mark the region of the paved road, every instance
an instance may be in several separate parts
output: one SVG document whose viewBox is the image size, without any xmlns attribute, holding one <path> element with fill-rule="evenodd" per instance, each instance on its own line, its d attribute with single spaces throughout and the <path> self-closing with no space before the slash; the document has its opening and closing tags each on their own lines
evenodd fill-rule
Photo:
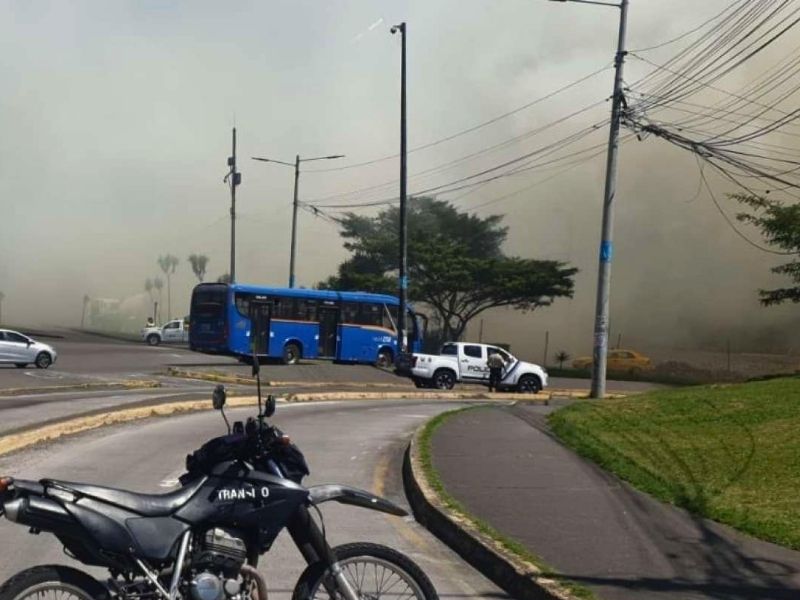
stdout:
<svg viewBox="0 0 800 600">
<path fill-rule="evenodd" d="M 372 490 L 406 506 L 399 474 L 403 450 L 412 431 L 430 417 L 453 406 L 431 403 L 385 401 L 381 404 L 362 402 L 279 406 L 275 422 L 291 435 L 306 453 L 313 472 L 307 483 L 340 482 Z M 111 428 L 0 459 L 0 472 L 35 478 L 47 476 L 119 486 L 145 492 L 166 491 L 180 472 L 185 455 L 208 438 L 223 433 L 223 423 L 217 414 L 209 412 Z M 432 578 L 442 598 L 470 599 L 507 597 L 424 529 L 412 521 L 351 507 L 332 505 L 323 507 L 329 537 L 336 543 L 359 540 L 367 540 L 390 545 L 412 556 Z M 0 580 L 23 568 L 40 563 L 70 563 L 55 539 L 48 535 L 32 536 L 24 528 L 2 521 L 0 525 L 3 542 L 0 546 Z M 262 561 L 270 587 L 271 598 L 289 598 L 295 582 L 303 567 L 302 560 L 287 535 L 282 534 L 271 552 Z M 241 409 L 228 413 L 231 418 L 242 419 L 247 413 Z"/>
<path fill-rule="evenodd" d="M 231 358 L 205 355 L 191 352 L 184 346 L 167 346 L 149 347 L 143 343 L 118 340 L 70 330 L 53 330 L 60 338 L 42 340 L 53 345 L 59 353 L 58 361 L 49 369 L 17 369 L 12 365 L 0 365 L 0 390 L 10 388 L 29 388 L 88 383 L 100 383 L 124 380 L 158 379 L 165 385 L 181 387 L 187 382 L 165 376 L 168 367 L 175 366 L 190 370 L 214 371 L 250 377 L 250 368 Z M 295 389 L 298 382 L 304 382 L 315 388 L 320 383 L 354 383 L 360 385 L 378 384 L 411 387 L 409 380 L 368 365 L 339 365 L 324 361 L 314 361 L 298 365 L 267 364 L 262 367 L 262 379 L 266 381 L 290 382 Z M 609 391 L 642 391 L 663 387 L 656 384 L 637 382 L 608 382 Z M 550 388 L 589 389 L 589 380 L 580 379 L 552 378 Z M 463 386 L 463 389 L 485 390 L 476 386 Z"/>
<path fill-rule="evenodd" d="M 518 406 L 510 409 L 492 408 L 470 411 L 455 416 L 438 429 L 433 439 L 434 462 L 448 490 L 473 513 L 480 516 L 502 532 L 518 540 L 561 573 L 592 588 L 603 600 L 786 600 L 800 598 L 800 553 L 741 535 L 731 529 L 655 501 L 580 458 L 553 439 L 545 427 L 545 414 L 555 407 Z"/>
</svg>

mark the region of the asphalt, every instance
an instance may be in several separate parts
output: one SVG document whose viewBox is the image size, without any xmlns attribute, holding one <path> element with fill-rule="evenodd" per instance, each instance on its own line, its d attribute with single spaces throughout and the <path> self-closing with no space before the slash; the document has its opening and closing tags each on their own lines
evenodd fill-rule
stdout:
<svg viewBox="0 0 800 600">
<path fill-rule="evenodd" d="M 800 553 L 754 539 L 723 526 L 661 503 L 631 488 L 561 445 L 547 430 L 545 415 L 555 407 L 520 406 L 486 408 L 460 413 L 446 421 L 435 433 L 432 440 L 433 462 L 447 490 L 471 512 L 532 551 L 565 577 L 588 587 L 604 600 L 784 600 L 800 598 Z"/>
<path fill-rule="evenodd" d="M 428 419 L 454 405 L 431 402 L 362 402 L 280 405 L 273 421 L 292 437 L 305 453 L 312 471 L 305 484 L 341 483 L 369 489 L 407 507 L 401 480 L 402 456 L 412 432 Z M 211 411 L 107 428 L 0 458 L 0 473 L 30 478 L 52 477 L 117 486 L 143 492 L 163 493 L 172 489 L 181 471 L 186 454 L 209 438 L 225 433 L 221 417 Z M 327 535 L 334 544 L 356 541 L 370 541 L 388 545 L 409 555 L 430 576 L 441 598 L 458 600 L 501 598 L 508 597 L 409 517 L 405 519 L 332 503 L 323 505 Z M 0 581 L 20 570 L 38 564 L 76 564 L 62 553 L 61 545 L 50 534 L 30 535 L 26 529 L 0 519 Z M 270 598 L 287 600 L 305 564 L 287 534 L 281 534 L 270 552 L 260 561 L 268 582 Z M 245 418 L 251 411 L 240 409 L 228 411 L 230 420 Z M 99 577 L 103 571 L 87 569 Z"/>
</svg>

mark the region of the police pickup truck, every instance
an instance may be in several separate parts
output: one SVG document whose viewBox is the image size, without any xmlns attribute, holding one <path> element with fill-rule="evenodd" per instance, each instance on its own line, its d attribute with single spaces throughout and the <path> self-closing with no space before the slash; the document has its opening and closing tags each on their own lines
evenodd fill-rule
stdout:
<svg viewBox="0 0 800 600">
<path fill-rule="evenodd" d="M 153 326 L 149 326 L 142 329 L 140 333 L 143 341 L 152 346 L 156 346 L 162 343 L 188 343 L 189 339 L 189 329 L 188 322 L 183 319 L 178 319 L 167 322 L 163 327 Z"/>
<path fill-rule="evenodd" d="M 433 355 L 414 353 L 411 357 L 411 377 L 417 387 L 432 387 L 438 389 L 452 389 L 456 383 L 475 383 L 489 385 L 489 371 L 487 360 L 489 352 L 496 350 L 505 359 L 506 365 L 503 371 L 500 388 L 527 393 L 537 393 L 548 385 L 548 376 L 545 369 L 535 364 L 521 361 L 503 349 L 491 345 L 460 342 L 451 342 L 443 344 L 439 355 Z"/>
</svg>

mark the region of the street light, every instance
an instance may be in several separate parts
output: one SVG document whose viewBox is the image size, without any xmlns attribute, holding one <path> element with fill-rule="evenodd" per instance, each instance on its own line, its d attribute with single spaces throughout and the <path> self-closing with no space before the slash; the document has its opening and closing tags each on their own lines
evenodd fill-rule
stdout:
<svg viewBox="0 0 800 600">
<path fill-rule="evenodd" d="M 295 267 L 296 245 L 296 232 L 298 205 L 299 171 L 300 162 L 306 162 L 320 160 L 328 160 L 342 158 L 346 155 L 334 155 L 300 159 L 302 158 L 298 154 L 294 164 L 278 160 L 260 157 L 250 157 L 254 160 L 263 162 L 274 163 L 294 168 L 295 172 L 294 183 L 292 226 L 291 237 L 289 279 L 289 288 L 295 288 Z"/>
<path fill-rule="evenodd" d="M 401 35 L 401 131 L 400 168 L 399 249 L 399 311 L 398 318 L 399 348 L 400 352 L 408 352 L 407 335 L 407 322 L 406 315 L 408 282 L 407 267 L 407 130 L 406 107 L 406 36 L 407 30 L 406 23 L 402 22 L 398 25 L 392 27 L 390 31 L 394 35 L 399 31 Z"/>
<path fill-rule="evenodd" d="M 628 0 L 621 0 L 619 4 L 590 0 L 550 0 L 560 2 L 566 1 L 615 7 L 620 9 L 620 16 L 617 51 L 615 58 L 615 74 L 607 158 L 599 261 L 597 294 L 593 344 L 593 365 L 591 391 L 591 398 L 601 398 L 605 396 L 607 363 L 611 261 L 613 254 L 613 204 L 616 191 L 616 177 L 621 108 L 623 97 L 623 66 L 626 53 L 625 44 L 627 21 Z"/>
</svg>

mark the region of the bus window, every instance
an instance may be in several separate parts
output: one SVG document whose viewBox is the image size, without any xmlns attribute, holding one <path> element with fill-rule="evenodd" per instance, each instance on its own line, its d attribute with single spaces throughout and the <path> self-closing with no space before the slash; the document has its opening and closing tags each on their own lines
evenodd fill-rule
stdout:
<svg viewBox="0 0 800 600">
<path fill-rule="evenodd" d="M 341 310 L 341 322 L 345 323 L 354 324 L 358 322 L 358 314 L 359 304 L 351 302 L 343 302 Z"/>
<path fill-rule="evenodd" d="M 395 331 L 397 330 L 397 321 L 398 311 L 397 306 L 391 305 L 383 305 L 383 327 Z"/>
<path fill-rule="evenodd" d="M 282 297 L 274 297 L 273 302 L 272 317 L 279 319 L 294 320 L 296 315 L 294 298 Z"/>
<path fill-rule="evenodd" d="M 362 303 L 360 314 L 357 323 L 364 325 L 382 326 L 383 322 L 383 305 L 375 303 Z"/>
<path fill-rule="evenodd" d="M 296 299 L 296 314 L 295 318 L 300 321 L 308 321 L 315 322 L 318 320 L 317 315 L 317 301 L 309 299 Z"/>
<path fill-rule="evenodd" d="M 225 286 L 219 286 L 219 289 L 215 287 L 211 289 L 196 289 L 193 295 L 191 311 L 197 318 L 218 318 L 224 314 L 224 309 L 226 301 L 226 295 Z"/>
<path fill-rule="evenodd" d="M 235 304 L 237 310 L 241 316 L 249 318 L 250 316 L 250 303 L 252 295 L 239 292 L 235 293 Z"/>
</svg>

